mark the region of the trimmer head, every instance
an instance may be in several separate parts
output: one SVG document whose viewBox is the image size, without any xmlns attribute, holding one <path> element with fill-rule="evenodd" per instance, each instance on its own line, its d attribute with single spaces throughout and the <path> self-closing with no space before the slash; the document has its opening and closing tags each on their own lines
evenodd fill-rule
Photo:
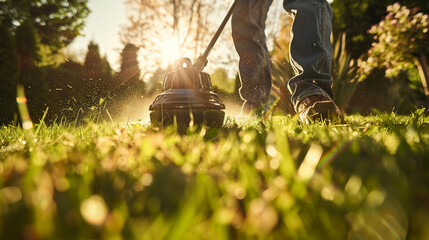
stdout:
<svg viewBox="0 0 429 240">
<path fill-rule="evenodd" d="M 176 123 L 181 127 L 188 126 L 191 121 L 198 125 L 202 124 L 214 127 L 218 127 L 222 126 L 225 114 L 224 112 L 225 106 L 217 95 L 212 90 L 211 82 L 209 74 L 203 72 L 204 67 L 207 65 L 207 60 L 208 56 L 237 5 L 239 0 L 234 0 L 233 4 L 210 42 L 203 55 L 201 55 L 193 66 L 190 59 L 185 58 L 180 61 L 177 70 L 169 73 L 165 76 L 163 86 L 163 92 L 156 97 L 149 109 L 151 111 L 150 116 L 152 125 L 157 126 L 164 126 Z"/>
<path fill-rule="evenodd" d="M 184 58 L 179 63 L 177 70 L 169 73 L 165 76 L 163 84 L 163 92 L 157 96 L 152 104 L 149 108 L 151 112 L 150 117 L 152 125 L 157 126 L 164 126 L 176 123 L 181 126 L 188 126 L 191 121 L 197 125 L 203 124 L 212 127 L 218 127 L 222 126 L 225 114 L 224 112 L 225 106 L 217 95 L 212 90 L 211 82 L 209 74 L 200 71 L 192 66 L 190 59 Z"/>
</svg>

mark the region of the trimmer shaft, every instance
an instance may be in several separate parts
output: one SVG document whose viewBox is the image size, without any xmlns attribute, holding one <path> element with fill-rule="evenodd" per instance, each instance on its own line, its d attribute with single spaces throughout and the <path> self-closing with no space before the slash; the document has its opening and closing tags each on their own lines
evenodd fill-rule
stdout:
<svg viewBox="0 0 429 240">
<path fill-rule="evenodd" d="M 163 86 L 163 92 L 156 97 L 149 109 L 151 111 L 150 116 L 152 125 L 157 126 L 163 126 L 176 123 L 182 127 L 188 126 L 191 121 L 195 124 L 203 124 L 213 127 L 222 127 L 225 114 L 224 112 L 225 106 L 217 95 L 212 90 L 210 75 L 202 71 L 207 64 L 207 58 L 237 5 L 239 0 L 235 0 L 219 27 L 205 51 L 197 60 L 193 66 L 190 59 L 185 58 L 180 61 L 177 70 L 169 73 L 165 76 Z"/>
</svg>

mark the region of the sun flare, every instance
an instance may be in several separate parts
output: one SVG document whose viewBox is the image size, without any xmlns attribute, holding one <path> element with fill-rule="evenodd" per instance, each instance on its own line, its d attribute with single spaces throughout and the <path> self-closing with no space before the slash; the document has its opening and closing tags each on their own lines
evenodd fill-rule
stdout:
<svg viewBox="0 0 429 240">
<path fill-rule="evenodd" d="M 161 59 L 162 59 L 163 66 L 166 67 L 171 64 L 174 63 L 182 57 L 182 50 L 177 39 L 178 38 L 172 38 L 166 39 L 162 45 Z"/>
</svg>

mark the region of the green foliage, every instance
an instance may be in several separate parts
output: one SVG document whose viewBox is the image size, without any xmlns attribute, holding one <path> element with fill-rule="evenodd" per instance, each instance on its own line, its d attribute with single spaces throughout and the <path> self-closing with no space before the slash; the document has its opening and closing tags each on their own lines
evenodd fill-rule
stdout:
<svg viewBox="0 0 429 240">
<path fill-rule="evenodd" d="M 85 60 L 83 65 L 84 71 L 83 85 L 87 88 L 86 89 L 82 89 L 87 97 L 87 101 L 85 105 L 88 107 L 97 106 L 100 98 L 104 98 L 106 96 L 109 89 L 109 85 L 111 84 L 111 70 L 110 66 L 107 61 L 102 59 L 99 52 L 99 47 L 95 42 L 91 41 L 88 46 L 88 50 L 86 54 Z"/>
<path fill-rule="evenodd" d="M 112 84 L 114 71 L 111 67 L 106 55 L 102 58 L 101 65 L 102 63 L 102 70 L 103 76 L 102 74 L 102 79 L 104 79 L 104 84 L 103 82 L 104 87 L 103 87 L 105 92 L 108 93 L 112 88 L 113 87 L 109 85 Z M 109 84 L 105 83 L 108 82 Z"/>
<path fill-rule="evenodd" d="M 84 19 L 88 16 L 89 12 L 87 5 L 88 0 L 48 0 L 44 1 L 40 0 L 7 0 L 3 1 L 0 1 L 0 21 L 8 28 L 10 32 L 14 32 L 18 26 L 26 21 L 31 21 L 40 37 L 41 43 L 48 46 L 54 50 L 57 50 L 70 44 L 76 36 L 78 36 L 84 25 Z"/>
<path fill-rule="evenodd" d="M 126 44 L 123 49 L 121 55 L 121 67 L 120 72 L 115 75 L 112 86 L 113 91 L 111 94 L 113 100 L 109 106 L 108 104 L 108 108 L 112 110 L 120 108 L 119 112 L 123 112 L 122 104 L 125 102 L 129 103 L 129 102 L 134 100 L 141 101 L 143 97 L 147 94 L 147 87 L 146 83 L 141 80 L 141 72 L 139 67 L 138 56 L 138 52 L 139 48 L 132 44 Z"/>
<path fill-rule="evenodd" d="M 417 63 L 416 56 L 420 54 L 429 54 L 428 40 L 429 36 L 429 15 L 421 13 L 417 13 L 415 9 L 412 11 L 398 3 L 387 7 L 388 14 L 379 24 L 375 25 L 370 29 L 369 33 L 374 34 L 374 43 L 368 53 L 368 59 L 359 62 L 359 65 L 364 74 L 368 74 L 372 69 L 386 67 L 386 77 L 397 76 L 400 72 L 414 68 Z"/>
<path fill-rule="evenodd" d="M 0 23 L 0 84 L 1 88 L 0 93 L 0 125 L 6 124 L 6 125 L 12 122 L 15 114 L 17 113 L 16 104 L 16 86 L 18 74 L 18 60 L 15 46 L 13 37 L 9 33 L 4 25 Z"/>
<path fill-rule="evenodd" d="M 117 85 L 131 86 L 137 84 L 140 80 L 140 76 L 141 72 L 139 68 L 139 65 L 137 57 L 138 57 L 138 52 L 139 48 L 132 44 L 128 43 L 124 47 L 121 54 L 121 66 L 120 71 L 115 81 Z"/>
<path fill-rule="evenodd" d="M 83 26 L 83 20 L 87 15 L 89 11 L 86 5 L 88 0 L 63 0 L 57 1 L 49 0 L 45 1 L 37 0 L 6 0 L 0 2 L 0 22 L 5 26 L 7 34 L 2 35 L 2 37 L 13 36 L 15 40 L 15 47 L 10 46 L 10 51 L 16 50 L 18 61 L 13 60 L 12 56 L 2 54 L 2 57 L 12 58 L 7 63 L 0 66 L 8 67 L 10 72 L 10 76 L 2 72 L 3 77 L 8 77 L 13 82 L 13 86 L 6 84 L 0 89 L 1 95 L 13 93 L 15 97 L 16 87 L 15 87 L 17 81 L 24 85 L 31 117 L 36 122 L 42 118 L 43 114 L 50 103 L 48 98 L 52 97 L 53 93 L 63 89 L 62 87 L 56 88 L 51 87 L 55 85 L 64 85 L 61 78 L 57 75 L 55 80 L 49 79 L 51 86 L 46 82 L 45 76 L 49 76 L 53 67 L 48 64 L 59 65 L 58 56 L 57 54 L 59 49 L 69 44 L 79 33 Z M 3 111 L 9 114 L 13 114 L 14 103 L 10 101 L 11 96 L 9 96 L 8 107 L 2 108 Z M 12 80 L 15 76 L 12 73 L 15 69 L 19 69 L 19 75 L 17 80 Z M 112 74 L 107 62 L 102 62 L 103 67 Z M 57 110 L 62 102 L 54 102 L 53 110 Z M 103 78 L 107 78 L 106 74 Z M 81 88 L 87 90 L 89 88 Z M 51 100 L 59 100 L 54 98 Z M 57 111 L 53 111 L 54 115 Z"/>
<path fill-rule="evenodd" d="M 282 27 L 279 34 L 277 39 L 275 39 L 273 51 L 270 54 L 271 69 L 272 79 L 272 95 L 279 99 L 276 105 L 276 111 L 281 113 L 294 114 L 295 112 L 294 108 L 290 101 L 291 97 L 290 91 L 287 86 L 288 81 L 294 76 L 294 72 L 291 66 L 289 56 L 290 34 L 291 22 L 289 17 L 281 19 Z"/>
<path fill-rule="evenodd" d="M 94 87 L 98 85 L 95 82 L 102 78 L 103 70 L 102 64 L 102 60 L 99 52 L 99 48 L 98 44 L 97 44 L 92 41 L 88 44 L 87 52 L 85 57 L 84 66 L 86 82 L 87 81 L 92 83 L 88 85 L 94 85 Z"/>
<path fill-rule="evenodd" d="M 87 99 L 85 86 L 82 83 L 84 76 L 84 72 L 82 64 L 72 60 L 68 60 L 57 67 L 45 67 L 46 74 L 46 78 L 50 88 L 49 96 L 50 102 L 50 113 L 48 116 L 48 122 L 51 122 L 58 117 L 58 121 L 72 122 L 81 115 Z"/>
<path fill-rule="evenodd" d="M 94 43 L 90 43 L 90 50 L 87 55 L 86 63 L 86 67 L 80 63 L 72 59 L 68 59 L 63 63 L 57 66 L 53 65 L 40 68 L 45 74 L 45 78 L 49 87 L 49 94 L 47 94 L 50 110 L 45 121 L 49 124 L 56 122 L 82 123 L 87 118 L 96 119 L 100 117 L 100 113 L 112 95 L 112 70 L 105 56 L 101 58 L 98 51 L 98 46 Z M 99 103 L 102 99 L 102 104 Z"/>
<path fill-rule="evenodd" d="M 342 32 L 347 34 L 347 46 L 352 46 L 351 51 L 352 57 L 356 59 L 366 52 L 369 48 L 372 40 L 367 35 L 367 31 L 372 25 L 377 23 L 384 14 L 385 9 L 387 5 L 386 1 L 372 0 L 359 1 L 349 0 L 335 0 L 332 2 L 333 16 L 333 31 L 336 36 Z"/>
<path fill-rule="evenodd" d="M 40 59 L 39 50 L 39 44 L 40 46 L 39 38 L 37 34 L 34 29 L 32 22 L 28 21 L 24 21 L 17 29 L 15 35 L 15 43 L 19 60 L 20 71 L 26 71 L 36 66 L 37 61 Z"/>
<path fill-rule="evenodd" d="M 334 94 L 335 98 L 335 102 L 342 111 L 344 112 L 347 107 L 356 90 L 359 83 L 359 75 L 357 75 L 357 68 L 356 63 L 347 50 L 346 45 L 346 35 L 342 32 L 333 44 L 334 48 L 332 67 L 331 75 L 333 78 L 333 83 L 332 87 Z"/>
<path fill-rule="evenodd" d="M 25 71 L 21 71 L 19 79 L 20 83 L 24 85 L 26 94 L 28 100 L 28 104 L 30 115 L 34 122 L 38 122 L 42 117 L 44 112 L 49 105 L 48 93 L 49 87 L 45 79 L 45 73 L 42 69 L 33 67 Z"/>
<path fill-rule="evenodd" d="M 241 86 L 241 82 L 238 72 L 233 80 L 228 78 L 226 71 L 222 68 L 218 68 L 212 75 L 211 73 L 212 91 L 214 92 L 225 102 L 228 104 L 238 104 L 235 106 L 241 106 L 243 103 L 239 90 Z"/>
<path fill-rule="evenodd" d="M 333 58 L 331 75 L 333 79 L 333 89 L 336 103 L 343 112 L 347 108 L 350 101 L 354 94 L 358 84 L 359 84 L 359 75 L 357 75 L 357 69 L 356 64 L 347 50 L 346 45 L 346 38 L 345 34 L 340 34 L 338 38 L 336 38 L 332 44 L 334 48 Z M 277 106 L 277 109 L 285 113 L 293 114 L 294 110 L 289 100 L 291 96 L 287 86 L 288 81 L 295 75 L 290 64 L 289 53 L 288 49 L 289 45 L 289 41 L 285 41 L 281 39 L 275 42 L 275 47 L 272 54 L 271 60 L 271 64 L 273 83 L 273 92 L 280 100 Z"/>
<path fill-rule="evenodd" d="M 426 203 L 429 196 L 429 119 L 426 111 L 421 109 L 408 116 L 386 114 L 364 117 L 358 115 L 348 116 L 348 125 L 333 126 L 319 125 L 298 126 L 297 118 L 279 116 L 263 121 L 236 122 L 228 118 L 223 129 L 189 129 L 187 134 L 180 136 L 173 129 L 159 130 L 142 125 L 92 124 L 76 127 L 69 125 L 37 125 L 27 131 L 17 127 L 1 127 L 0 132 L 0 239 L 21 239 L 30 234 L 32 238 L 49 239 L 111 239 L 357 239 L 426 239 L 429 208 Z"/>
<path fill-rule="evenodd" d="M 19 70 L 19 76 L 18 80 L 25 88 L 26 95 L 28 99 L 28 103 L 30 115 L 34 121 L 39 121 L 48 105 L 48 86 L 45 77 L 44 71 L 36 66 L 36 64 L 40 57 L 38 53 L 39 47 L 39 39 L 36 32 L 34 30 L 32 22 L 26 21 L 17 28 L 15 36 L 16 46 L 19 62 L 20 69 Z"/>
<path fill-rule="evenodd" d="M 165 76 L 168 72 L 173 71 L 173 67 L 172 66 L 168 66 L 165 70 L 161 67 L 159 68 L 154 72 L 153 76 L 151 76 L 147 85 L 147 91 L 149 95 L 153 94 L 157 94 L 161 92 L 162 90 L 163 85 L 163 81 Z"/>
<path fill-rule="evenodd" d="M 347 46 L 350 46 L 350 53 L 354 59 L 358 59 L 361 55 L 366 53 L 371 46 L 372 41 L 372 37 L 366 33 L 370 29 L 372 25 L 377 24 L 385 14 L 385 10 L 388 5 L 394 4 L 398 0 L 387 0 L 383 1 L 375 0 L 365 0 L 361 1 L 349 0 L 335 0 L 331 3 L 333 10 L 333 29 L 335 36 L 342 32 L 347 34 Z M 410 8 L 420 8 L 422 12 L 429 13 L 429 2 L 425 0 L 402 0 L 401 4 Z"/>
<path fill-rule="evenodd" d="M 293 106 L 290 101 L 291 97 L 290 91 L 287 86 L 289 80 L 294 76 L 294 72 L 291 66 L 289 56 L 289 52 L 288 48 L 289 46 L 289 42 L 283 45 L 276 41 L 274 51 L 274 57 L 271 58 L 272 89 L 273 94 L 280 99 L 276 107 L 277 111 L 285 113 L 293 114 L 295 111 Z"/>
<path fill-rule="evenodd" d="M 221 90 L 227 93 L 228 93 L 232 94 L 235 88 L 234 83 L 229 79 L 228 78 L 228 74 L 225 69 L 221 68 L 217 68 L 211 75 L 211 79 L 213 87 Z"/>
</svg>

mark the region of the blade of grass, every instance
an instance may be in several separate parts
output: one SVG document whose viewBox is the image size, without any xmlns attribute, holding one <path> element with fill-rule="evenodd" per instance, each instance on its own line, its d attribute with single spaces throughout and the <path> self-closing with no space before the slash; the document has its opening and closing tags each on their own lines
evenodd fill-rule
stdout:
<svg viewBox="0 0 429 240">
<path fill-rule="evenodd" d="M 40 123 L 39 123 L 35 133 L 36 137 L 38 134 L 38 133 L 40 130 L 42 126 L 42 125 L 46 124 L 44 122 L 44 120 L 48 112 L 49 108 L 50 107 L 47 107 L 41 120 Z"/>
</svg>

